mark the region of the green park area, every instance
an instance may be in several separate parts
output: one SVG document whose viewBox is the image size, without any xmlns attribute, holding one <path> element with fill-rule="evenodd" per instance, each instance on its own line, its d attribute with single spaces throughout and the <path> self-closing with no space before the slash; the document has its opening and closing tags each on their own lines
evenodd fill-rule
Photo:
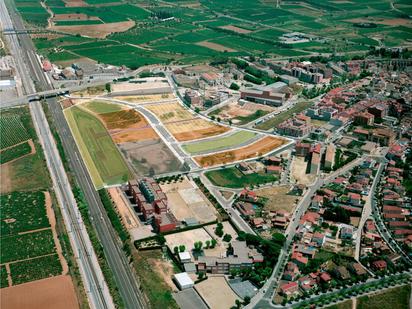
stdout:
<svg viewBox="0 0 412 309">
<path fill-rule="evenodd" d="M 182 148 L 187 152 L 193 155 L 202 153 L 222 150 L 235 147 L 238 147 L 254 138 L 258 134 L 248 131 L 240 131 L 233 134 L 218 138 L 207 139 L 207 140 L 191 143 L 183 145 Z"/>
<path fill-rule="evenodd" d="M 410 303 L 411 285 L 406 285 L 404 286 L 398 287 L 385 290 L 383 292 L 370 294 L 368 295 L 359 297 L 357 303 L 357 309 L 373 309 L 377 308 L 382 309 L 395 309 L 393 308 L 402 309 L 408 309 Z"/>
<path fill-rule="evenodd" d="M 312 103 L 310 102 L 300 102 L 298 103 L 288 110 L 283 112 L 264 122 L 256 126 L 257 129 L 265 130 L 269 130 L 274 128 L 279 125 L 279 124 L 292 117 L 294 115 L 292 114 L 297 114 L 303 111 L 309 107 Z"/>
<path fill-rule="evenodd" d="M 268 183 L 276 181 L 277 177 L 273 175 L 256 173 L 249 174 L 245 175 L 239 171 L 236 167 L 231 167 L 210 171 L 205 173 L 206 176 L 214 185 L 223 187 L 234 188 L 240 188 L 250 186 L 254 186 Z"/>
<path fill-rule="evenodd" d="M 77 107 L 73 107 L 65 110 L 65 115 L 90 174 L 96 188 L 100 189 L 105 185 L 110 185 L 119 184 L 125 182 L 129 179 L 129 170 L 119 151 L 107 131 L 102 122 L 90 113 Z"/>
<path fill-rule="evenodd" d="M 84 104 L 84 106 L 89 110 L 93 112 L 98 114 L 102 114 L 116 112 L 120 111 L 122 108 L 120 105 L 106 102 L 107 101 L 95 100 Z"/>
</svg>

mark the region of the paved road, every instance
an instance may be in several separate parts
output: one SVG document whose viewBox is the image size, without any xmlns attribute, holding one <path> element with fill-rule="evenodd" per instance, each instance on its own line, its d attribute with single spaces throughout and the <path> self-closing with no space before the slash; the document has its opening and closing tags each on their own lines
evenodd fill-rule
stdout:
<svg viewBox="0 0 412 309">
<path fill-rule="evenodd" d="M 89 211 L 91 216 L 94 220 L 94 225 L 102 245 L 109 265 L 112 270 L 116 283 L 126 307 L 129 308 L 145 308 L 146 305 L 135 276 L 126 256 L 122 250 L 122 245 L 116 233 L 112 227 L 110 221 L 102 204 L 98 194 L 93 187 L 91 179 L 83 162 L 80 158 L 79 152 L 64 116 L 60 104 L 54 99 L 49 99 L 47 102 L 57 129 L 61 138 L 65 152 L 68 158 L 70 166 L 82 191 L 89 206 Z M 44 75 L 35 53 L 35 49 L 31 40 L 27 35 L 20 35 L 21 49 L 26 53 L 27 61 L 30 65 L 29 70 L 26 71 L 27 76 L 31 75 L 35 82 L 36 87 L 42 90 L 46 90 L 51 89 L 51 85 L 47 81 Z M 19 15 L 12 11 L 11 13 L 16 28 L 23 29 L 24 25 Z M 71 187 L 67 184 L 65 191 L 71 193 Z M 70 207 L 77 208 L 75 203 L 67 205 Z M 97 308 L 105 308 L 105 306 L 97 306 Z M 46 155 L 52 155 L 46 151 Z M 41 107 L 39 102 L 37 106 Z"/>
<path fill-rule="evenodd" d="M 55 192 L 61 208 L 63 217 L 75 257 L 76 257 L 89 302 L 91 308 L 114 308 L 114 304 L 89 238 L 82 220 L 65 171 L 47 121 L 40 102 L 36 102 L 30 106 L 30 111 L 34 125 L 45 155 L 47 165 L 49 169 Z M 19 40 L 13 35 L 8 36 L 11 52 L 16 58 L 17 69 L 23 82 L 25 92 L 28 93 L 35 90 L 34 84 L 28 74 L 29 68 L 26 64 L 32 60 L 24 57 Z M 0 13 L 2 28 L 9 27 L 13 27 L 13 25 L 4 2 L 0 2 Z"/>
</svg>

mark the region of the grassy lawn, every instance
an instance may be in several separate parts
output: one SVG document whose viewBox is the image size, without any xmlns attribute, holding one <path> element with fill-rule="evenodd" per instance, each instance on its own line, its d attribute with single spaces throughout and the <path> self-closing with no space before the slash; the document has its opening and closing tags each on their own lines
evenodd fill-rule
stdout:
<svg viewBox="0 0 412 309">
<path fill-rule="evenodd" d="M 296 113 L 296 114 L 301 112 L 313 104 L 310 102 L 299 102 L 294 106 L 290 109 L 277 115 L 274 117 L 256 126 L 257 129 L 266 130 L 272 129 L 284 121 L 292 117 L 292 115 Z"/>
<path fill-rule="evenodd" d="M 181 147 L 190 154 L 197 154 L 206 152 L 211 151 L 217 151 L 229 148 L 230 147 L 235 147 L 240 145 L 250 140 L 258 134 L 248 131 L 240 131 L 233 134 L 224 137 L 211 139 L 204 141 L 197 142 L 184 145 Z"/>
<path fill-rule="evenodd" d="M 262 110 L 258 110 L 252 114 L 248 116 L 240 116 L 233 118 L 239 121 L 237 124 L 241 125 L 246 124 L 259 118 L 269 113 L 270 112 Z"/>
<path fill-rule="evenodd" d="M 243 175 L 236 167 L 231 167 L 218 170 L 210 171 L 205 174 L 212 183 L 217 186 L 232 188 L 241 188 L 247 186 L 253 185 L 264 184 L 270 182 L 276 181 L 278 177 L 271 175 L 261 174 L 255 173 L 247 175 Z"/>
<path fill-rule="evenodd" d="M 404 286 L 390 289 L 380 293 L 363 296 L 358 298 L 358 302 L 357 309 L 373 309 L 377 308 L 382 309 L 405 309 L 409 308 L 409 301 L 411 290 L 411 285 L 406 285 Z"/>
<path fill-rule="evenodd" d="M 95 113 L 101 114 L 115 112 L 122 110 L 122 107 L 120 105 L 106 102 L 104 101 L 95 100 L 84 104 L 86 108 Z"/>
<path fill-rule="evenodd" d="M 65 110 L 65 115 L 75 138 L 83 158 L 87 166 L 95 187 L 99 189 L 106 185 L 120 184 L 128 180 L 130 174 L 128 168 L 116 146 L 102 123 L 95 117 L 89 113 L 76 107 L 73 107 Z"/>
<path fill-rule="evenodd" d="M 170 288 L 164 280 L 156 270 L 154 266 L 156 262 L 163 261 L 164 259 L 160 250 L 152 250 L 148 251 L 139 251 L 134 254 L 134 265 L 143 287 L 143 291 L 149 299 L 152 308 L 164 308 L 175 309 L 179 308 L 172 296 Z"/>
</svg>

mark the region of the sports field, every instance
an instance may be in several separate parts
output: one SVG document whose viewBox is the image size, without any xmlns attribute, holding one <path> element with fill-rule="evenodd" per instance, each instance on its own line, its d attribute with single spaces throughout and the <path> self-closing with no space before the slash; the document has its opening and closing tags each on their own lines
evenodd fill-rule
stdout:
<svg viewBox="0 0 412 309">
<path fill-rule="evenodd" d="M 203 141 L 195 142 L 183 145 L 182 148 L 187 152 L 191 154 L 197 154 L 206 152 L 217 151 L 241 145 L 254 138 L 258 134 L 248 131 L 240 131 L 227 136 L 208 139 Z"/>
<path fill-rule="evenodd" d="M 225 164 L 238 161 L 262 156 L 273 151 L 282 145 L 286 143 L 286 140 L 278 137 L 266 136 L 256 142 L 244 147 L 233 150 L 221 152 L 209 155 L 197 156 L 193 158 L 200 166 L 205 167 L 217 165 L 221 164 Z"/>
<path fill-rule="evenodd" d="M 128 168 L 115 144 L 112 140 L 105 127 L 101 121 L 93 115 L 82 109 L 74 106 L 64 111 L 65 115 L 90 174 L 96 188 L 101 188 L 105 185 L 119 184 L 128 181 L 130 174 Z"/>
</svg>

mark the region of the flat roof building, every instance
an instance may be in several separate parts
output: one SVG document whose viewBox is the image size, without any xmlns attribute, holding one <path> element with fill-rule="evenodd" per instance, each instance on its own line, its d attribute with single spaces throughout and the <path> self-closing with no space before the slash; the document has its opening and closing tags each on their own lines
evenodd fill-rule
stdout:
<svg viewBox="0 0 412 309">
<path fill-rule="evenodd" d="M 174 281 L 180 290 L 182 290 L 190 288 L 194 286 L 194 282 L 193 281 L 186 272 L 182 272 L 184 273 L 179 273 L 174 275 L 173 277 Z"/>
</svg>

